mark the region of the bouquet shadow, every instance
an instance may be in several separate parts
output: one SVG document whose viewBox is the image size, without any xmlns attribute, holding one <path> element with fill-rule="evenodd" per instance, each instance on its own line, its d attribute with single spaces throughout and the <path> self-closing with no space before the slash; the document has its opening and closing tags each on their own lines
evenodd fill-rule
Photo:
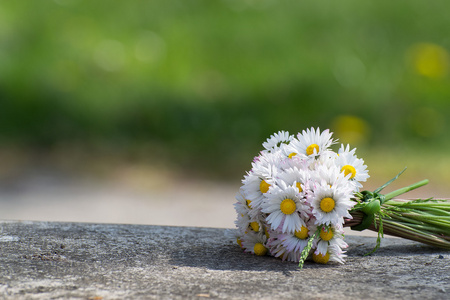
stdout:
<svg viewBox="0 0 450 300">
<path fill-rule="evenodd" d="M 450 254 L 450 250 L 439 248 L 413 241 L 392 237 L 386 237 L 381 240 L 381 245 L 377 251 L 369 255 L 368 255 L 376 245 L 376 238 L 372 237 L 346 236 L 346 240 L 350 243 L 346 253 L 350 257 L 382 257 L 409 256 L 437 255 L 446 254 Z"/>
<path fill-rule="evenodd" d="M 204 268 L 209 270 L 232 271 L 277 271 L 281 272 L 298 271 L 298 263 L 288 262 L 280 263 L 282 260 L 269 256 L 261 256 L 251 255 L 243 252 L 238 245 L 229 243 L 228 245 L 211 245 L 207 247 L 204 246 L 192 249 L 179 249 L 171 253 L 170 254 L 170 263 L 175 266 L 180 267 L 189 267 Z"/>
<path fill-rule="evenodd" d="M 218 244 L 210 244 L 187 248 L 182 247 L 168 254 L 170 264 L 176 267 L 188 267 L 203 268 L 208 270 L 231 271 L 279 272 L 287 276 L 291 276 L 291 272 L 299 273 L 298 263 L 286 261 L 268 255 L 262 256 L 250 255 L 242 250 L 236 243 L 223 241 L 225 242 Z M 347 250 L 347 256 L 348 266 L 351 267 L 352 261 L 363 263 L 367 260 L 380 260 L 380 264 L 390 257 L 407 257 L 411 259 L 418 256 L 431 258 L 444 258 L 444 255 L 450 254 L 450 251 L 403 239 L 387 237 L 381 240 L 382 246 L 374 253 L 367 255 L 376 245 L 376 238 L 372 237 L 358 236 L 347 236 L 350 246 Z M 307 260 L 304 265 L 304 269 L 338 269 L 343 267 L 337 263 L 325 264 L 317 264 Z"/>
</svg>

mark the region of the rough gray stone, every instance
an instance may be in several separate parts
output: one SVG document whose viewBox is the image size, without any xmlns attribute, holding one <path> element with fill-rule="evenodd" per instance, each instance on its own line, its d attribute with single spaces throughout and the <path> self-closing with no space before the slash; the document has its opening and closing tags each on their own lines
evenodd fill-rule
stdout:
<svg viewBox="0 0 450 300">
<path fill-rule="evenodd" d="M 243 253 L 239 247 L 224 235 L 225 229 L 181 227 L 39 222 L 0 222 L 0 246 L 2 254 L 0 260 L 0 296 L 4 299 L 189 299 L 215 298 L 238 299 L 306 298 L 311 299 L 333 299 L 345 297 L 351 299 L 448 299 L 450 295 L 450 252 L 406 240 L 384 238 L 381 248 L 372 256 L 363 256 L 375 246 L 375 238 L 356 236 L 347 236 L 346 241 L 350 244 L 346 265 L 333 264 L 321 265 L 307 262 L 301 271 L 295 263 L 285 262 L 269 256 L 261 257 Z"/>
</svg>

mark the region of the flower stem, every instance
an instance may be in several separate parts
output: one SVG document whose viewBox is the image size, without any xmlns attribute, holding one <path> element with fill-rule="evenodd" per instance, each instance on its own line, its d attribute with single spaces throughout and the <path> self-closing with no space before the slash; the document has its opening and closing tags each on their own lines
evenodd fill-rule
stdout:
<svg viewBox="0 0 450 300">
<path fill-rule="evenodd" d="M 385 195 L 385 197 L 386 201 L 391 199 L 395 197 L 410 191 L 416 189 L 429 183 L 429 180 L 427 179 L 420 181 L 409 186 L 401 188 Z"/>
<path fill-rule="evenodd" d="M 385 233 L 403 238 L 407 238 L 408 239 L 413 240 L 430 245 L 446 249 L 450 249 L 450 242 L 445 239 L 444 237 L 440 237 L 411 227 L 406 224 L 399 222 L 388 220 L 383 220 L 385 229 Z"/>
</svg>

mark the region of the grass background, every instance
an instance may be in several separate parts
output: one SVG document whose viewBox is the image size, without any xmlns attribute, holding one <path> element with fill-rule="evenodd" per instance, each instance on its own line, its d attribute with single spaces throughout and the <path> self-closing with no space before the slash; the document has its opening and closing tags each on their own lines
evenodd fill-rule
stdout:
<svg viewBox="0 0 450 300">
<path fill-rule="evenodd" d="M 294 133 L 309 127 L 330 128 L 341 142 L 357 147 L 359 156 L 364 158 L 376 183 L 386 181 L 406 166 L 405 180 L 430 178 L 448 192 L 444 185 L 450 178 L 448 153 L 450 124 L 447 117 L 450 113 L 450 25 L 448 1 L 358 1 L 354 0 L 330 1 L 247 0 L 123 1 L 49 0 L 31 1 L 3 1 L 0 5 L 0 152 L 3 172 L 7 173 L 19 165 L 53 163 L 68 169 L 88 169 L 95 172 L 107 172 L 108 167 L 124 163 L 174 169 L 194 176 L 238 180 L 250 166 L 250 161 L 261 148 L 261 143 L 274 132 L 284 129 Z"/>
</svg>

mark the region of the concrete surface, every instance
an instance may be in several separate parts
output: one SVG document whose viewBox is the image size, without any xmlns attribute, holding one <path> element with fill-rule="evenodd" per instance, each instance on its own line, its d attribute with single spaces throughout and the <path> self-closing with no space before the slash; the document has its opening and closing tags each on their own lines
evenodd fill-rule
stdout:
<svg viewBox="0 0 450 300">
<path fill-rule="evenodd" d="M 363 299 L 450 299 L 450 252 L 400 239 L 384 239 L 381 248 L 373 256 L 363 256 L 375 246 L 375 238 L 359 236 L 347 236 L 350 246 L 346 265 L 320 265 L 308 262 L 301 271 L 295 263 L 284 262 L 268 256 L 259 257 L 243 253 L 235 243 L 224 236 L 225 229 L 214 228 L 74 223 L 1 221 L 0 226 L 0 298 L 5 299 L 199 299 L 208 298 L 241 299 Z"/>
</svg>

